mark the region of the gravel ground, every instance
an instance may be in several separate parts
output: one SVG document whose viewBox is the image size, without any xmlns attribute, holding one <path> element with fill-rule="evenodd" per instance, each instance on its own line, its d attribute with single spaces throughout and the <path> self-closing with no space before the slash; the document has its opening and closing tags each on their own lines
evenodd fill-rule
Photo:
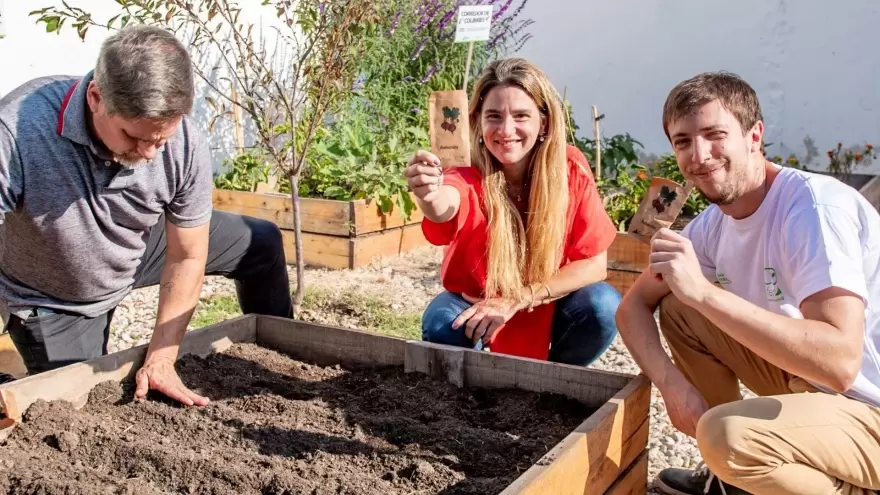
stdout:
<svg viewBox="0 0 880 495">
<path fill-rule="evenodd" d="M 378 261 L 368 267 L 343 271 L 307 269 L 307 287 L 322 287 L 334 292 L 349 289 L 380 294 L 387 300 L 393 309 L 401 309 L 405 306 L 425 307 L 431 298 L 442 290 L 438 277 L 441 255 L 441 251 L 434 247 L 426 247 L 401 256 Z M 693 440 L 677 431 L 670 423 L 658 391 L 654 387 L 651 408 L 651 423 L 649 445 L 649 479 L 653 479 L 657 472 L 666 467 L 695 467 L 701 458 Z M 134 291 L 120 305 L 115 314 L 111 332 L 111 352 L 148 342 L 154 321 L 158 292 L 156 286 Z M 636 374 L 639 370 L 619 337 L 595 366 L 596 368 Z M 233 282 L 221 277 L 209 277 L 204 285 L 202 297 L 234 294 Z M 339 316 L 307 314 L 303 318 L 322 323 L 351 326 L 350 322 L 342 321 Z"/>
</svg>

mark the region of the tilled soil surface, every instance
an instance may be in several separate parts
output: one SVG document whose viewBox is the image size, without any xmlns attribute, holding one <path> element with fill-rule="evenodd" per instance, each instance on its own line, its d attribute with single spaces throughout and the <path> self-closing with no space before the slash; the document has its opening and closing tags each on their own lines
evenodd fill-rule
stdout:
<svg viewBox="0 0 880 495">
<path fill-rule="evenodd" d="M 133 383 L 105 382 L 94 388 L 84 409 L 74 410 L 68 402 L 36 402 L 25 413 L 23 422 L 0 449 L 0 492 L 16 494 L 154 494 L 158 493 L 221 494 L 498 494 L 594 411 L 576 401 L 558 396 L 514 390 L 458 389 L 450 384 L 396 368 L 362 370 L 310 365 L 252 344 L 238 344 L 222 354 L 201 358 L 189 356 L 178 361 L 178 369 L 185 384 L 213 401 L 205 408 L 185 408 L 158 394 L 135 401 Z"/>
</svg>

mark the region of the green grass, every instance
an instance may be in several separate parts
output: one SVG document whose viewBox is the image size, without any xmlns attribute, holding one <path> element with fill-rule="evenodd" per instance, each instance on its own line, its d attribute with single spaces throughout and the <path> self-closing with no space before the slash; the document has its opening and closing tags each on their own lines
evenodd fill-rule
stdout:
<svg viewBox="0 0 880 495">
<path fill-rule="evenodd" d="M 317 287 L 306 290 L 303 305 L 303 310 L 317 313 L 351 317 L 357 320 L 359 329 L 410 339 L 421 339 L 421 312 L 416 313 L 392 309 L 389 303 L 376 294 L 348 291 L 337 295 L 325 288 Z"/>
<path fill-rule="evenodd" d="M 222 321 L 240 316 L 241 313 L 236 296 L 212 296 L 212 297 L 200 300 L 199 304 L 191 321 L 192 328 L 199 328 L 211 325 Z"/>
<path fill-rule="evenodd" d="M 336 294 L 323 287 L 307 288 L 303 303 L 303 317 L 306 321 L 315 320 L 315 316 L 321 315 L 329 319 L 330 324 L 337 324 L 342 321 L 356 321 L 355 326 L 359 329 L 407 339 L 421 339 L 421 312 L 414 313 L 391 308 L 390 304 L 378 295 L 352 291 Z M 201 300 L 190 325 L 195 328 L 199 328 L 217 323 L 241 315 L 236 296 L 215 296 Z"/>
</svg>

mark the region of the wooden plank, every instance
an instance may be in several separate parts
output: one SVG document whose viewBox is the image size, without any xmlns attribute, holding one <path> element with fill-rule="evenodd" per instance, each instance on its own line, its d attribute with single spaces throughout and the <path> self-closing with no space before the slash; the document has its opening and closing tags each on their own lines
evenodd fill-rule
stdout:
<svg viewBox="0 0 880 495">
<path fill-rule="evenodd" d="M 620 474 L 646 449 L 648 438 L 650 399 L 650 383 L 643 375 L 638 375 L 608 402 L 592 415 L 505 490 L 500 495 L 585 495 L 602 494 L 611 487 Z"/>
<path fill-rule="evenodd" d="M 412 224 L 406 226 L 366 235 L 352 239 L 352 258 L 351 267 L 355 268 L 367 265 L 377 258 L 398 255 L 429 244 L 422 231 L 421 224 Z"/>
<path fill-rule="evenodd" d="M 625 271 L 641 272 L 647 267 L 650 252 L 650 248 L 648 244 L 641 241 L 627 233 L 618 232 L 616 237 L 609 249 L 607 256 L 609 269 Z"/>
<path fill-rule="evenodd" d="M 639 427 L 629 438 L 623 439 L 619 449 L 615 452 L 609 451 L 598 464 L 590 467 L 589 481 L 583 495 L 600 495 L 604 493 L 598 488 L 611 484 L 622 476 L 621 472 L 633 464 L 646 449 L 648 443 L 650 422 L 648 413 Z M 617 439 L 613 433 L 609 440 L 609 449 L 616 444 Z M 590 433 L 594 436 L 602 436 L 604 431 L 600 430 Z"/>
<path fill-rule="evenodd" d="M 480 387 L 512 387 L 539 392 L 544 391 L 562 394 L 579 400 L 591 407 L 599 407 L 604 404 L 629 383 L 633 379 L 632 375 L 587 368 L 488 352 L 469 351 L 465 357 L 465 381 L 469 386 Z"/>
<path fill-rule="evenodd" d="M 10 390 L 16 395 L 20 409 L 24 412 L 36 399 L 69 401 L 77 408 L 84 406 L 90 390 L 99 383 L 110 380 L 122 381 L 132 377 L 142 364 L 149 345 L 144 344 L 88 361 L 71 365 L 23 378 L 0 386 L 0 390 Z M 252 315 L 244 315 L 218 324 L 187 332 L 181 343 L 179 355 L 193 354 L 203 356 L 215 352 L 221 352 L 237 342 L 253 342 L 256 338 L 256 317 Z"/>
<path fill-rule="evenodd" d="M 260 315 L 257 321 L 256 339 L 258 344 L 286 353 L 297 359 L 323 365 L 376 366 L 404 366 L 406 340 L 368 332 L 275 317 Z"/>
<path fill-rule="evenodd" d="M 282 229 L 293 230 L 292 203 L 289 194 L 273 193 L 259 193 L 213 189 L 213 203 L 215 208 L 225 211 L 259 218 L 271 221 Z M 352 225 L 349 202 L 311 198 L 300 198 L 302 226 L 303 232 L 349 237 Z"/>
<path fill-rule="evenodd" d="M 377 202 L 370 200 L 360 200 L 352 202 L 353 209 L 352 216 L 354 227 L 354 235 L 358 236 L 397 227 L 420 223 L 423 218 L 423 214 L 418 207 L 412 212 L 409 221 L 405 220 L 402 214 L 398 209 L 395 196 L 394 198 L 395 202 L 394 208 L 388 213 L 382 212 Z M 415 203 L 415 196 L 410 192 L 411 197 Z"/>
<path fill-rule="evenodd" d="M 649 461 L 648 452 L 644 451 L 639 457 L 627 470 L 622 473 L 620 478 L 606 491 L 604 495 L 643 495 L 647 493 L 648 483 L 648 473 Z"/>
<path fill-rule="evenodd" d="M 333 269 L 346 269 L 351 267 L 350 246 L 350 241 L 349 237 L 334 236 L 303 232 L 303 250 L 305 265 Z M 295 237 L 293 230 L 282 230 L 282 240 L 287 264 L 296 264 Z"/>
<path fill-rule="evenodd" d="M 0 372 L 6 373 L 18 378 L 24 377 L 27 373 L 26 368 L 17 349 L 8 333 L 0 334 Z"/>
<path fill-rule="evenodd" d="M 333 269 L 348 269 L 367 265 L 379 257 L 395 256 L 429 244 L 422 232 L 420 224 L 415 224 L 367 235 L 362 237 L 352 238 L 303 232 L 303 244 L 305 265 Z M 287 264 L 294 264 L 296 259 L 295 252 L 295 236 L 292 230 L 282 230 L 282 238 Z"/>
<path fill-rule="evenodd" d="M 465 349 L 447 346 L 441 349 L 438 345 L 420 341 L 408 341 L 406 344 L 404 366 L 406 372 L 421 372 L 436 379 L 448 381 L 460 388 L 465 386 L 464 373 L 464 357 Z"/>
</svg>

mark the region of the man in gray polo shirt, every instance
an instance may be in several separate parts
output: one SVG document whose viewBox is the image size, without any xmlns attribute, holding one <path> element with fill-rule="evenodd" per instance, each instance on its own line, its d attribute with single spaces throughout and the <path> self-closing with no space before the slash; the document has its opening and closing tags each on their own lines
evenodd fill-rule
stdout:
<svg viewBox="0 0 880 495">
<path fill-rule="evenodd" d="M 194 101 L 193 73 L 185 47 L 166 30 L 132 25 L 105 40 L 94 70 L 84 77 L 44 77 L 28 82 L 0 99 L 0 310 L 7 330 L 31 374 L 106 354 L 113 310 L 132 288 L 160 284 L 160 292 L 156 324 L 143 367 L 137 372 L 137 396 L 142 397 L 152 388 L 187 405 L 206 405 L 207 400 L 184 387 L 174 368 L 180 342 L 196 306 L 205 273 L 223 275 L 235 279 L 242 312 L 292 317 L 289 284 L 279 228 L 269 222 L 212 210 L 212 167 L 206 142 L 188 116 Z"/>
</svg>

